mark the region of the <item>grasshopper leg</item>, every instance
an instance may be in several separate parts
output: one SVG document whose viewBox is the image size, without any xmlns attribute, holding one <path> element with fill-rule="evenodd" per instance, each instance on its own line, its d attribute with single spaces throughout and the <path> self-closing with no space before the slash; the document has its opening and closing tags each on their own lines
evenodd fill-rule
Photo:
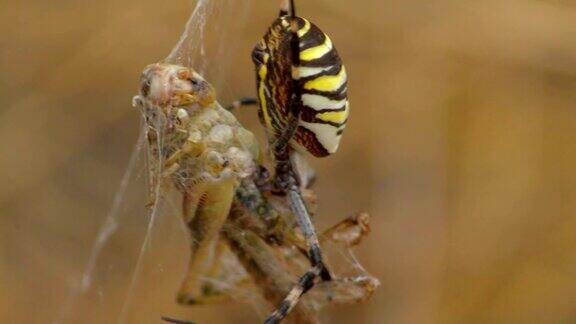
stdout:
<svg viewBox="0 0 576 324">
<path fill-rule="evenodd" d="M 230 210 L 235 189 L 235 185 L 233 180 L 224 180 L 214 183 L 208 183 L 202 184 L 196 187 L 192 195 L 196 195 L 196 198 L 187 198 L 193 200 L 187 202 L 185 196 L 184 205 L 186 214 L 186 205 L 188 205 L 188 211 L 195 209 L 194 215 L 185 215 L 185 220 L 191 234 L 192 239 L 191 246 L 191 255 L 189 264 L 188 273 L 181 287 L 176 300 L 181 304 L 194 304 L 211 299 L 203 295 L 203 284 L 202 279 L 209 271 L 214 261 L 213 254 L 214 245 L 219 238 L 219 233 L 228 216 Z M 197 206 L 193 206 L 195 202 Z"/>
</svg>

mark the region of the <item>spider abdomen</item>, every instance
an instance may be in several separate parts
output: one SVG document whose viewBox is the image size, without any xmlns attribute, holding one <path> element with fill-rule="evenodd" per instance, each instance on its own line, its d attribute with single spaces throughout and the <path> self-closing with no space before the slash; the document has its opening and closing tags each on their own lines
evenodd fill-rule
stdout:
<svg viewBox="0 0 576 324">
<path fill-rule="evenodd" d="M 298 126 L 290 144 L 295 148 L 306 151 L 317 157 L 323 157 L 336 152 L 349 115 L 349 107 L 347 95 L 347 77 L 346 70 L 330 38 L 315 25 L 307 20 L 299 17 L 282 16 L 276 20 L 254 50 L 252 56 L 256 66 L 258 97 L 260 106 L 259 115 L 272 140 L 286 128 L 289 121 L 291 102 L 296 96 L 300 100 L 294 104 L 299 112 Z M 294 59 L 291 42 L 293 35 L 291 28 L 293 22 L 297 23 L 298 57 Z"/>
</svg>

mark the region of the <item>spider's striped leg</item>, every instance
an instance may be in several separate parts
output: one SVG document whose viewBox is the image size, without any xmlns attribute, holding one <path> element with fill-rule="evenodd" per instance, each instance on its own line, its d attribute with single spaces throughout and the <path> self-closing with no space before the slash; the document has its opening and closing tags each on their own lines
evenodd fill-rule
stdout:
<svg viewBox="0 0 576 324">
<path fill-rule="evenodd" d="M 289 158 L 281 158 L 277 154 L 276 165 L 276 184 L 280 189 L 286 193 L 289 204 L 299 226 L 303 233 L 309 248 L 309 259 L 313 267 L 303 275 L 281 303 L 279 307 L 270 316 L 265 322 L 265 324 L 279 323 L 292 309 L 298 302 L 301 296 L 314 286 L 316 277 L 320 276 L 322 280 L 327 281 L 331 280 L 331 276 L 323 261 L 319 241 L 312 223 L 307 209 L 302 198 Z"/>
<path fill-rule="evenodd" d="M 331 276 L 325 264 L 324 264 L 318 238 L 299 190 L 296 186 L 287 191 L 288 198 L 291 208 L 296 215 L 297 220 L 307 242 L 309 247 L 309 256 L 312 266 L 319 268 L 319 274 L 323 281 L 327 281 L 331 280 Z"/>
<path fill-rule="evenodd" d="M 296 306 L 301 297 L 305 293 L 314 286 L 314 280 L 319 274 L 321 270 L 320 266 L 315 266 L 304 274 L 299 280 L 296 286 L 294 286 L 288 294 L 280 304 L 280 306 L 265 320 L 264 324 L 274 324 L 278 323 L 287 316 L 292 309 Z"/>
<path fill-rule="evenodd" d="M 195 189 L 193 195 L 196 198 L 190 202 L 184 201 L 184 213 L 185 221 L 190 231 L 192 237 L 191 248 L 191 258 L 189 264 L 188 274 L 184 281 L 178 294 L 177 300 L 181 304 L 192 304 L 212 301 L 210 297 L 203 294 L 202 282 L 201 277 L 206 275 L 214 261 L 212 257 L 213 242 L 218 239 L 219 232 L 228 216 L 234 195 L 235 189 L 234 181 L 231 179 L 215 182 L 217 183 L 203 183 L 198 185 Z"/>
<path fill-rule="evenodd" d="M 309 250 L 309 256 L 312 266 L 319 268 L 319 274 L 324 281 L 331 281 L 331 276 L 323 261 L 322 255 L 318 238 L 313 225 L 307 208 L 301 195 L 300 191 L 290 160 L 287 158 L 276 160 L 276 184 L 282 191 L 286 193 L 289 205 L 306 240 Z"/>
</svg>

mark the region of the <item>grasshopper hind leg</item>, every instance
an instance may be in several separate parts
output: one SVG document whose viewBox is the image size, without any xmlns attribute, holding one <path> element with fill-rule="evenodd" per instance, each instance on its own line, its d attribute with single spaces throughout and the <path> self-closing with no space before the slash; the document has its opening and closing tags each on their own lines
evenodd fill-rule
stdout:
<svg viewBox="0 0 576 324">
<path fill-rule="evenodd" d="M 229 214 L 236 187 L 231 179 L 217 183 L 209 183 L 200 185 L 191 193 L 192 197 L 185 195 L 184 200 L 184 217 L 192 238 L 191 247 L 191 255 L 187 275 L 181 287 L 177 297 L 178 303 L 186 305 L 218 301 L 222 296 L 203 283 L 203 277 L 206 276 L 217 260 L 213 252 L 219 239 L 219 233 Z"/>
</svg>

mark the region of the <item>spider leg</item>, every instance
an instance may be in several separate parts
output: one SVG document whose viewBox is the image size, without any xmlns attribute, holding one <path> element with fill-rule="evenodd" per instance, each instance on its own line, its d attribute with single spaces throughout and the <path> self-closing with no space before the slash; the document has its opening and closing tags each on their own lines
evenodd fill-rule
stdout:
<svg viewBox="0 0 576 324">
<path fill-rule="evenodd" d="M 319 266 L 315 266 L 303 275 L 299 280 L 296 286 L 294 286 L 288 294 L 280 304 L 280 306 L 265 320 L 264 324 L 274 324 L 279 323 L 282 319 L 286 317 L 291 310 L 296 306 L 301 297 L 305 293 L 314 286 L 314 280 L 320 273 L 321 269 Z"/>
<path fill-rule="evenodd" d="M 297 188 L 293 188 L 287 192 L 289 202 L 294 213 L 295 213 L 297 221 L 309 246 L 309 255 L 311 263 L 315 267 L 319 267 L 320 272 L 319 273 L 323 281 L 327 281 L 331 280 L 331 276 L 327 268 L 323 262 L 321 251 L 318 239 L 313 225 L 300 193 Z"/>
<path fill-rule="evenodd" d="M 276 184 L 287 196 L 288 202 L 299 226 L 303 233 L 309 249 L 309 257 L 313 267 L 318 267 L 320 271 L 319 274 L 324 281 L 331 281 L 331 276 L 327 268 L 324 264 L 317 234 L 311 220 L 310 216 L 303 199 L 297 182 L 294 173 L 290 160 L 287 158 L 277 158 L 276 163 Z"/>
<path fill-rule="evenodd" d="M 309 249 L 309 259 L 313 267 L 303 275 L 274 312 L 269 317 L 264 324 L 270 324 L 279 323 L 292 309 L 298 302 L 302 295 L 314 286 L 315 280 L 318 276 L 325 281 L 331 280 L 331 275 L 323 261 L 318 238 L 306 207 L 302 197 L 289 159 L 286 148 L 283 152 L 280 150 L 275 151 L 276 159 L 276 183 L 279 188 L 286 193 L 289 204 L 299 226 L 303 233 Z"/>
<path fill-rule="evenodd" d="M 289 14 L 293 17 L 296 16 L 294 1 L 295 0 L 282 0 L 281 7 L 279 15 L 281 17 Z"/>
<path fill-rule="evenodd" d="M 184 218 L 192 236 L 191 249 L 191 256 L 189 264 L 188 274 L 185 279 L 178 294 L 177 301 L 181 304 L 194 304 L 212 301 L 214 298 L 219 299 L 220 296 L 203 296 L 202 276 L 206 275 L 214 261 L 211 253 L 215 242 L 218 238 L 220 230 L 228 217 L 235 191 L 235 182 L 231 179 L 217 182 L 218 183 L 207 183 L 199 184 L 192 194 L 192 201 L 187 201 L 185 195 L 184 204 Z"/>
<path fill-rule="evenodd" d="M 251 106 L 258 105 L 258 100 L 254 97 L 243 97 L 239 99 L 234 101 L 229 105 L 225 108 L 230 111 L 239 108 L 243 106 Z"/>
</svg>

